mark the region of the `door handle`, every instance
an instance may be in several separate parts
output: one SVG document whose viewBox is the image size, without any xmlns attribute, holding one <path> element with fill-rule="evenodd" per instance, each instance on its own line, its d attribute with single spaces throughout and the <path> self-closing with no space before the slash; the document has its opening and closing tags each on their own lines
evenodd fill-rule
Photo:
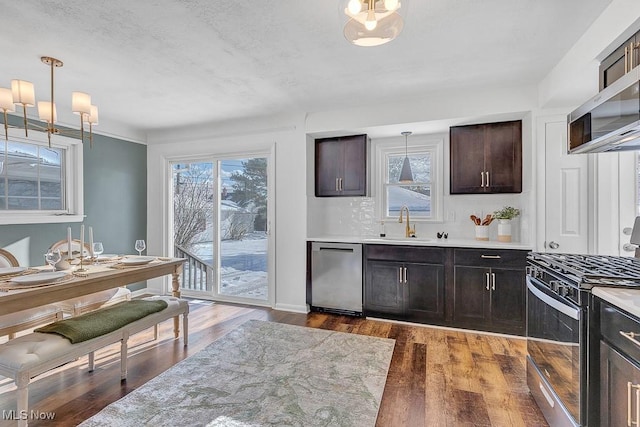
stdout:
<svg viewBox="0 0 640 427">
<path fill-rule="evenodd" d="M 339 178 L 339 191 L 343 191 L 343 179 L 341 178 Z"/>
<path fill-rule="evenodd" d="M 404 272 L 404 282 L 406 285 L 407 281 L 407 268 L 405 267 L 403 268 Z"/>
<path fill-rule="evenodd" d="M 486 255 L 484 254 L 480 256 L 482 257 L 480 258 L 485 259 L 501 259 L 501 256 L 499 255 Z"/>
<path fill-rule="evenodd" d="M 339 190 L 339 179 L 337 176 L 335 179 L 335 191 L 338 192 Z"/>
<path fill-rule="evenodd" d="M 558 249 L 560 245 L 557 242 L 551 241 L 548 245 L 550 249 Z"/>
<path fill-rule="evenodd" d="M 401 285 L 403 283 L 402 276 L 402 267 L 399 267 L 398 272 L 398 281 Z"/>
<path fill-rule="evenodd" d="M 481 172 L 481 187 L 485 187 L 484 172 Z"/>
<path fill-rule="evenodd" d="M 630 243 L 627 243 L 623 245 L 623 250 L 627 252 L 635 252 L 637 246 Z"/>
<path fill-rule="evenodd" d="M 496 282 L 496 278 L 495 273 L 491 273 L 492 289 L 494 292 L 496 288 L 495 286 Z"/>
<path fill-rule="evenodd" d="M 490 273 L 488 272 L 486 273 L 485 274 L 486 286 L 486 290 L 489 291 L 490 289 Z"/>
<path fill-rule="evenodd" d="M 486 187 L 490 187 L 490 178 L 489 173 L 488 171 L 484 172 L 486 173 Z"/>
</svg>

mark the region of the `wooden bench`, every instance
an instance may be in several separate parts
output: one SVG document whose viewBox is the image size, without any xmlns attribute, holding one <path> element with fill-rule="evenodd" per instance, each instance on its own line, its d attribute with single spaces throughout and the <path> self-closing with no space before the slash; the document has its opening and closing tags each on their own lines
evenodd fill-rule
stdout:
<svg viewBox="0 0 640 427">
<path fill-rule="evenodd" d="M 17 387 L 17 415 L 28 414 L 28 387 L 32 378 L 67 363 L 71 362 L 85 355 L 89 354 L 88 367 L 91 372 L 94 368 L 94 352 L 109 345 L 121 342 L 121 381 L 127 378 L 127 363 L 128 339 L 130 335 L 140 332 L 151 327 L 157 327 L 160 322 L 183 315 L 183 335 L 184 345 L 188 346 L 188 317 L 189 307 L 187 301 L 173 297 L 165 296 L 155 296 L 143 299 L 150 300 L 165 300 L 168 305 L 164 310 L 146 316 L 110 333 L 85 341 L 73 344 L 67 339 L 57 334 L 39 333 L 35 332 L 14 339 L 0 345 L 0 375 L 13 379 Z M 18 425 L 22 427 L 27 425 L 28 420 L 18 419 Z M 174 330 L 175 338 L 178 338 L 178 331 Z"/>
</svg>

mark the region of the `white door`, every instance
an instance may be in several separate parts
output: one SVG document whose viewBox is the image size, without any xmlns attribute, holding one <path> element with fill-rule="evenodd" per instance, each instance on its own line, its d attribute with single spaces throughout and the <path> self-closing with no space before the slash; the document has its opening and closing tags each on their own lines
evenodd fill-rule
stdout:
<svg viewBox="0 0 640 427">
<path fill-rule="evenodd" d="M 185 258 L 181 287 L 183 295 L 226 301 L 272 306 L 274 301 L 274 253 L 271 220 L 273 212 L 272 152 L 261 152 L 227 157 L 211 156 L 195 159 L 173 160 L 169 163 L 172 176 L 170 197 L 172 242 L 174 256 Z"/>
<path fill-rule="evenodd" d="M 538 124 L 538 141 L 544 144 L 545 196 L 544 210 L 545 220 L 544 228 L 545 232 L 544 239 L 539 249 L 550 252 L 573 253 L 587 253 L 589 249 L 588 231 L 589 227 L 588 200 L 588 155 L 567 155 L 567 137 L 566 118 L 559 116 L 558 117 L 541 119 Z"/>
<path fill-rule="evenodd" d="M 635 246 L 630 245 L 629 241 L 636 216 L 640 215 L 638 207 L 638 160 L 640 157 L 637 152 L 625 152 L 619 154 L 619 205 L 619 255 L 626 256 L 635 256 Z"/>
</svg>

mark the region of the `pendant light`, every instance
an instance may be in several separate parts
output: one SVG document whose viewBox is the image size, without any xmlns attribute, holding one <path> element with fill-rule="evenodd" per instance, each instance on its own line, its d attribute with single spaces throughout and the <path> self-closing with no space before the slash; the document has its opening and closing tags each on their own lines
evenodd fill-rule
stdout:
<svg viewBox="0 0 640 427">
<path fill-rule="evenodd" d="M 407 151 L 407 141 L 408 137 L 413 132 L 405 131 L 401 133 L 405 138 L 405 156 L 399 179 L 399 183 L 411 183 L 414 181 L 411 169 L 410 162 L 408 158 Z"/>
</svg>

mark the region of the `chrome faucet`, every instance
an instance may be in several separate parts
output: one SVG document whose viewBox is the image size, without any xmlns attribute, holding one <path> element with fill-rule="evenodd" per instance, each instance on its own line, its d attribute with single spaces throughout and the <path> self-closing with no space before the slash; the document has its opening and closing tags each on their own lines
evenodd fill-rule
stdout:
<svg viewBox="0 0 640 427">
<path fill-rule="evenodd" d="M 405 205 L 403 205 L 400 210 L 400 212 L 399 223 L 403 223 L 403 211 L 407 210 L 406 211 L 406 218 L 405 237 L 415 237 L 415 225 L 413 229 L 410 226 L 410 217 L 409 208 Z"/>
</svg>

